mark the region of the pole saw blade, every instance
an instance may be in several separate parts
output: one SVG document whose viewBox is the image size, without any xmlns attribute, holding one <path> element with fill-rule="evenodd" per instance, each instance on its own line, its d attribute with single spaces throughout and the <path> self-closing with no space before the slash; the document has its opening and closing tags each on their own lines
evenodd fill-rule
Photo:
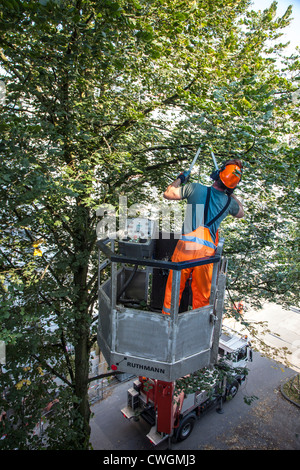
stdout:
<svg viewBox="0 0 300 470">
<path fill-rule="evenodd" d="M 215 167 L 216 170 L 219 170 L 218 165 L 214 154 L 211 149 L 211 154 Z"/>
<path fill-rule="evenodd" d="M 197 160 L 200 153 L 201 147 L 199 147 L 195 156 L 189 168 L 188 172 L 190 173 Z"/>
</svg>

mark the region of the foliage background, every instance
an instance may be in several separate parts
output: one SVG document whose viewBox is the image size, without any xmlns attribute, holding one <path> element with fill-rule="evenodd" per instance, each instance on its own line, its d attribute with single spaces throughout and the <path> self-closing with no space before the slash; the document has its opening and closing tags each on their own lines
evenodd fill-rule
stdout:
<svg viewBox="0 0 300 470">
<path fill-rule="evenodd" d="M 103 202 L 118 206 L 120 194 L 128 198 L 128 204 L 157 201 L 166 185 L 188 165 L 200 144 L 199 176 L 193 178 L 209 185 L 212 166 L 209 145 L 220 163 L 231 155 L 240 157 L 245 164 L 243 182 L 237 194 L 244 202 L 246 217 L 240 221 L 227 220 L 221 232 L 226 239 L 226 255 L 229 259 L 229 299 L 244 301 L 258 306 L 267 299 L 287 305 L 297 305 L 299 301 L 297 285 L 299 268 L 298 212 L 299 202 L 299 119 L 297 95 L 299 76 L 299 57 L 283 58 L 279 69 L 276 57 L 284 50 L 283 45 L 274 46 L 272 42 L 289 22 L 291 8 L 281 18 L 276 16 L 276 1 L 264 12 L 253 12 L 247 0 L 218 1 L 144 0 L 2 0 L 0 18 L 0 59 L 7 95 L 1 110 L 0 172 L 1 186 L 1 338 L 7 345 L 7 364 L 1 375 L 1 389 L 10 391 L 0 405 L 6 410 L 15 410 L 6 430 L 7 438 L 0 443 L 3 448 L 37 448 L 45 446 L 32 431 L 40 418 L 40 410 L 59 392 L 59 411 L 48 425 L 47 448 L 88 448 L 90 411 L 87 394 L 89 383 L 89 352 L 95 341 L 97 294 L 96 210 Z M 228 305 L 227 314 L 236 314 Z"/>
</svg>

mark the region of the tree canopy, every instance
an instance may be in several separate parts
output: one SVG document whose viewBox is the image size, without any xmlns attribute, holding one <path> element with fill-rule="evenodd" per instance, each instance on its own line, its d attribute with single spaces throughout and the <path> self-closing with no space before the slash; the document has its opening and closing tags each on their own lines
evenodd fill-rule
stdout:
<svg viewBox="0 0 300 470">
<path fill-rule="evenodd" d="M 38 448 L 42 445 L 37 436 L 29 436 L 51 391 L 58 387 L 52 377 L 60 378 L 59 426 L 48 427 L 48 448 L 84 448 L 88 447 L 90 410 L 87 396 L 90 349 L 95 341 L 95 323 L 97 300 L 96 210 L 103 202 L 118 206 L 120 195 L 126 196 L 129 203 L 158 201 L 165 186 L 190 163 L 198 147 L 202 148 L 199 160 L 199 180 L 206 185 L 213 167 L 209 149 L 213 149 L 219 163 L 235 155 L 245 164 L 242 184 L 237 196 L 243 200 L 246 214 L 243 220 L 226 222 L 221 230 L 226 242 L 225 251 L 229 261 L 229 287 L 232 298 L 259 304 L 268 298 L 286 305 L 297 305 L 299 301 L 297 285 L 299 268 L 298 241 L 299 173 L 298 108 L 299 56 L 284 57 L 284 45 L 277 42 L 290 21 L 291 8 L 281 17 L 276 17 L 276 2 L 263 12 L 254 12 L 248 0 L 87 0 L 3 0 L 0 15 L 0 63 L 6 91 L 0 117 L 1 241 L 0 250 L 2 299 L 0 337 L 7 345 L 7 364 L 1 375 L 1 386 L 10 392 L 0 406 L 15 410 L 14 433 L 0 443 L 9 448 Z"/>
</svg>

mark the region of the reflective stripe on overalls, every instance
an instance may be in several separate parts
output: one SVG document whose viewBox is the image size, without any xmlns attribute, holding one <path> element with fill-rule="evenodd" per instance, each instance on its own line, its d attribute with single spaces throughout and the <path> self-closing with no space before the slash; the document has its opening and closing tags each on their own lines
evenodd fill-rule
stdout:
<svg viewBox="0 0 300 470">
<path fill-rule="evenodd" d="M 211 192 L 211 186 L 207 190 L 207 194 L 204 212 L 204 226 L 200 226 L 195 230 L 187 234 L 182 235 L 181 239 L 178 241 L 172 257 L 172 262 L 181 262 L 200 258 L 213 256 L 215 252 L 218 242 L 218 230 L 216 234 L 216 241 L 214 242 L 211 235 L 209 227 L 225 212 L 229 205 L 231 199 L 228 195 L 228 201 L 224 207 L 210 222 L 206 223 L 208 208 Z M 213 263 L 205 265 L 181 270 L 181 274 L 179 298 L 179 304 L 180 306 L 181 297 L 187 281 L 192 274 L 191 286 L 193 295 L 192 309 L 199 308 L 209 304 L 213 266 Z M 162 313 L 166 314 L 170 314 L 171 304 L 172 278 L 172 270 L 170 270 L 166 286 Z"/>
</svg>

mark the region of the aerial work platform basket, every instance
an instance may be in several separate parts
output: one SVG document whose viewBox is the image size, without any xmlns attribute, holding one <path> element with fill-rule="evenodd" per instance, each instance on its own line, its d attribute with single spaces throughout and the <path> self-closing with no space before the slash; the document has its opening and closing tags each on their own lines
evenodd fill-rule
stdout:
<svg viewBox="0 0 300 470">
<path fill-rule="evenodd" d="M 213 364 L 217 361 L 218 346 L 221 328 L 226 278 L 227 262 L 222 256 L 224 239 L 220 240 L 214 256 L 185 262 L 173 262 L 165 260 L 167 251 L 174 248 L 177 241 L 174 237 L 160 236 L 155 242 L 155 248 L 150 258 L 132 256 L 132 246 L 129 252 L 131 256 L 127 256 L 122 245 L 122 254 L 116 251 L 117 242 L 113 240 L 98 240 L 99 258 L 99 276 L 98 289 L 99 299 L 98 344 L 109 366 L 123 373 L 146 376 L 150 378 L 169 382 Z M 209 306 L 192 310 L 186 295 L 179 306 L 179 293 L 181 270 L 213 262 L 213 273 Z M 171 312 L 168 316 L 161 313 L 164 291 L 164 286 L 170 269 L 173 269 L 172 284 Z M 103 269 L 110 265 L 110 273 Z"/>
</svg>

